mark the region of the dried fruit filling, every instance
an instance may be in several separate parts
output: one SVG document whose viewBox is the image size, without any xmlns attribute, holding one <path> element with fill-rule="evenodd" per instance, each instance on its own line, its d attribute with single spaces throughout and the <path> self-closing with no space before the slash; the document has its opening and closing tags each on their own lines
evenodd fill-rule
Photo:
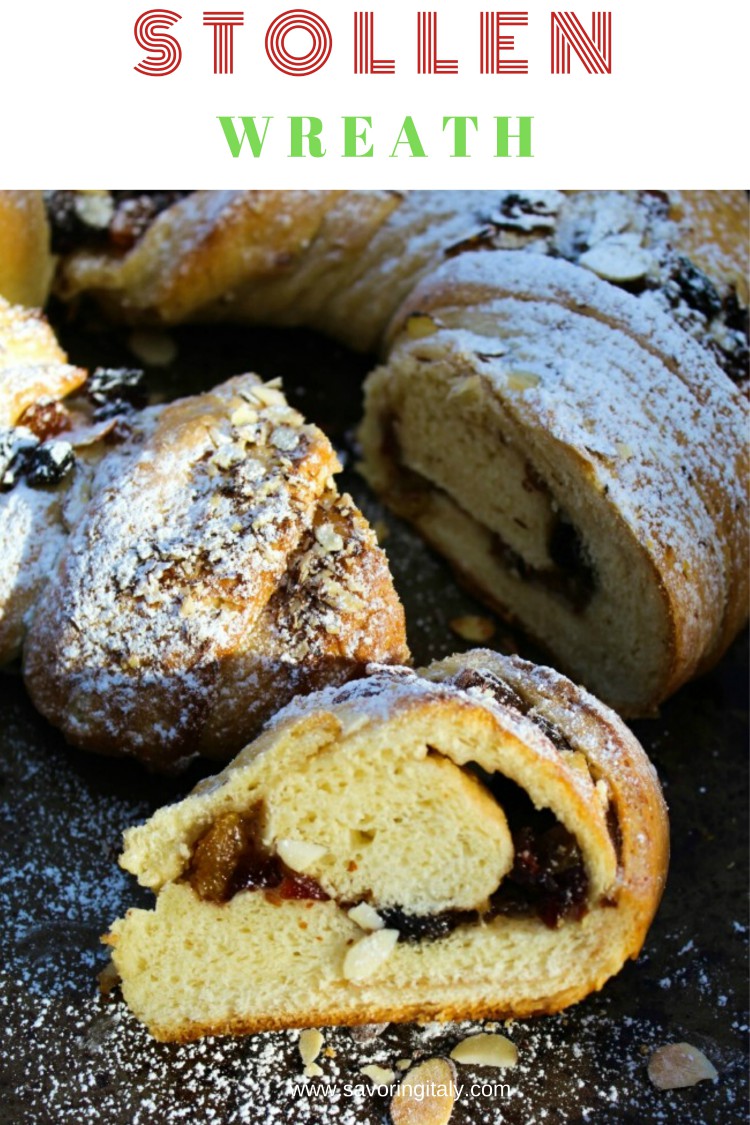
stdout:
<svg viewBox="0 0 750 1125">
<path fill-rule="evenodd" d="M 554 929 L 565 919 L 580 919 L 586 911 L 588 882 L 576 840 L 548 811 L 536 811 L 522 790 L 506 779 L 491 779 L 490 788 L 499 795 L 502 788 L 502 805 L 508 816 L 516 851 L 514 867 L 491 898 L 488 909 L 482 912 L 449 910 L 427 915 L 414 915 L 402 906 L 376 908 L 386 926 L 398 930 L 402 941 L 436 940 L 451 933 L 457 926 L 503 915 L 536 913 L 544 924 Z M 326 901 L 331 898 L 314 878 L 294 871 L 261 843 L 259 827 L 261 822 L 260 805 L 246 814 L 226 813 L 218 818 L 197 841 L 185 879 L 201 899 L 221 905 L 243 890 L 264 891 L 267 900 L 276 904 L 290 899 Z M 345 910 L 354 904 L 338 903 Z M 517 827 L 519 816 L 524 823 Z"/>
<path fill-rule="evenodd" d="M 205 901 L 224 904 L 242 890 L 265 890 L 272 899 L 302 899 L 327 900 L 329 896 L 314 879 L 291 870 L 261 842 L 259 830 L 259 809 L 258 805 L 247 814 L 227 813 L 219 817 L 197 841 L 186 877 L 196 894 Z"/>
<path fill-rule="evenodd" d="M 563 512 L 559 512 L 552 525 L 547 546 L 552 566 L 542 567 L 532 566 L 497 533 L 492 533 L 492 553 L 501 565 L 523 581 L 538 586 L 567 601 L 574 613 L 583 613 L 597 592 L 598 580 L 595 568 L 579 531 Z M 455 497 L 406 464 L 398 434 L 398 418 L 393 412 L 381 419 L 382 436 L 381 449 L 384 457 L 399 468 L 399 493 L 403 502 L 412 502 L 417 510 L 424 505 L 426 494 L 444 495 L 453 504 L 460 508 L 469 519 L 475 522 L 475 517 L 463 507 Z M 542 492 L 552 501 L 552 497 L 546 485 L 531 464 L 527 463 L 523 487 L 529 491 Z"/>
</svg>

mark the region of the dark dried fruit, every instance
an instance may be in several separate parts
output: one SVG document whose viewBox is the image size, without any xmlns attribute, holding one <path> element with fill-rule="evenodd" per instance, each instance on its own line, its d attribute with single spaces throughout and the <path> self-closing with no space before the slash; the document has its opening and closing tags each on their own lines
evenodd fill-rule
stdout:
<svg viewBox="0 0 750 1125">
<path fill-rule="evenodd" d="M 110 368 L 98 367 L 89 375 L 84 388 L 92 402 L 101 405 L 114 400 L 130 402 L 134 405 L 140 405 L 145 398 L 143 385 L 144 370 L 135 368 Z"/>
<path fill-rule="evenodd" d="M 28 484 L 32 487 L 39 487 L 55 485 L 64 479 L 73 468 L 75 461 L 75 455 L 73 447 L 69 442 L 60 440 L 54 440 L 40 444 L 29 454 L 23 472 Z"/>
<path fill-rule="evenodd" d="M 221 815 L 196 843 L 187 878 L 197 895 L 204 900 L 220 903 L 228 901 L 237 891 L 278 885 L 281 879 L 278 861 L 260 844 L 256 813 L 245 816 L 234 812 Z"/>
<path fill-rule="evenodd" d="M 277 892 L 281 899 L 292 900 L 310 899 L 318 901 L 328 901 L 330 897 L 316 880 L 311 877 L 287 869 L 279 886 Z"/>
<path fill-rule="evenodd" d="M 476 921 L 478 917 L 477 913 L 472 911 L 446 911 L 435 914 L 421 915 L 408 914 L 398 907 L 391 908 L 379 908 L 378 912 L 386 927 L 399 930 L 400 940 L 410 942 L 426 940 L 437 940 L 448 935 L 461 924 Z"/>
<path fill-rule="evenodd" d="M 573 524 L 562 516 L 554 526 L 550 537 L 549 548 L 550 557 L 559 571 L 560 583 L 558 588 L 572 604 L 575 611 L 582 611 L 588 604 L 596 589 L 596 575 L 579 532 Z"/>
<path fill-rule="evenodd" d="M 45 200 L 51 233 L 51 248 L 53 253 L 60 254 L 69 252 L 77 248 L 97 245 L 106 242 L 106 229 L 92 226 L 85 222 L 76 205 L 78 193 L 74 191 L 50 191 L 45 193 Z"/>
<path fill-rule="evenodd" d="M 513 833 L 515 856 L 514 867 L 492 899 L 493 913 L 505 913 L 507 908 L 533 907 L 545 925 L 555 929 L 563 919 L 579 920 L 585 914 L 588 881 L 576 839 L 561 825 L 557 823 L 551 828 L 539 834 L 532 826 L 524 826 Z"/>
<path fill-rule="evenodd" d="M 132 368 L 100 368 L 95 369 L 86 381 L 85 390 L 89 398 L 95 405 L 94 420 L 104 421 L 135 409 L 142 409 L 147 404 L 148 398 L 144 383 L 144 373 L 142 369 Z"/>
<path fill-rule="evenodd" d="M 502 200 L 499 210 L 504 220 L 518 221 L 526 217 L 533 216 L 553 221 L 556 211 L 550 209 L 545 199 L 533 199 L 518 193 L 509 192 Z"/>
<path fill-rule="evenodd" d="M 0 472 L 2 476 L 2 491 L 9 491 L 22 477 L 32 487 L 42 487 L 58 484 L 72 470 L 75 460 L 75 454 L 72 446 L 68 441 L 53 440 L 42 443 L 28 430 L 11 430 L 4 433 L 0 439 Z"/>
<path fill-rule="evenodd" d="M 697 268 L 688 258 L 680 257 L 665 287 L 668 296 L 673 306 L 683 302 L 689 307 L 710 320 L 721 312 L 722 300 L 716 288 L 704 273 Z"/>
<path fill-rule="evenodd" d="M 186 191 L 136 191 L 112 191 L 107 193 L 113 205 L 111 220 L 103 226 L 87 221 L 85 208 L 81 208 L 80 193 L 75 191 L 51 191 L 44 194 L 51 230 L 51 247 L 54 253 L 66 253 L 84 248 L 113 248 L 126 252 L 140 239 L 159 213 L 190 193 Z"/>
<path fill-rule="evenodd" d="M 16 429 L 10 428 L 0 431 L 0 477 L 4 488 L 10 488 L 15 482 L 16 475 L 14 463 L 18 458 L 23 449 L 35 448 L 36 442 L 30 435 L 23 435 Z"/>
<path fill-rule="evenodd" d="M 473 234 L 469 235 L 446 248 L 443 255 L 450 259 L 466 252 L 473 252 L 481 250 L 493 250 L 497 248 L 497 239 L 498 227 L 494 225 L 486 225 Z"/>
<path fill-rule="evenodd" d="M 225 813 L 216 820 L 196 843 L 186 878 L 199 898 L 216 903 L 225 903 L 242 891 L 264 890 L 275 901 L 298 899 L 327 900 L 329 896 L 314 879 L 291 870 L 263 844 L 261 837 L 262 806 L 256 806 L 247 813 Z"/>
<path fill-rule="evenodd" d="M 149 194 L 142 194 L 131 199 L 124 200 L 117 209 L 110 225 L 110 239 L 113 245 L 118 249 L 127 251 L 131 249 L 143 235 L 156 217 L 157 211 L 154 199 Z"/>
<path fill-rule="evenodd" d="M 559 750 L 563 752 L 572 752 L 573 748 L 568 740 L 559 727 L 540 714 L 535 713 L 530 716 L 534 723 L 556 747 Z"/>
</svg>

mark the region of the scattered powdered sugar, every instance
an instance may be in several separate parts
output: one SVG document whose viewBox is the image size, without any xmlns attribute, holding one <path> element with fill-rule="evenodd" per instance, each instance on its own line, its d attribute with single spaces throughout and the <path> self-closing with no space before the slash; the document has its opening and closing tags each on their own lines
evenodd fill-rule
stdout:
<svg viewBox="0 0 750 1125">
<path fill-rule="evenodd" d="M 397 1059 L 446 1055 L 462 1037 L 484 1029 L 480 1023 L 392 1027 L 365 1049 L 345 1029 L 326 1031 L 326 1044 L 335 1055 L 319 1059 L 334 1088 L 324 1091 L 308 1082 L 306 1094 L 291 1086 L 301 1076 L 295 1031 L 178 1046 L 156 1044 L 126 1010 L 117 993 L 107 1001 L 97 995 L 93 975 L 106 962 L 97 937 L 134 901 L 144 901 L 115 863 L 121 831 L 163 802 L 166 793 L 119 765 L 90 764 L 51 737 L 10 688 L 6 692 L 10 720 L 2 733 L 5 784 L 0 793 L 0 821 L 4 829 L 0 911 L 7 923 L 1 936 L 3 982 L 0 994 L 4 1110 L 14 1125 L 94 1122 L 169 1125 L 180 1122 L 339 1122 L 343 1125 L 373 1125 L 384 1120 L 388 1099 L 361 1086 L 345 1093 L 345 1083 L 362 1083 L 362 1064 L 393 1065 Z M 599 994 L 563 1015 L 501 1027 L 519 1048 L 519 1065 L 509 1077 L 508 1090 L 466 1099 L 456 1107 L 453 1121 L 534 1125 L 549 1121 L 630 1122 L 731 1125 L 743 1114 L 744 1051 L 734 1048 L 748 1028 L 744 1016 L 727 1009 L 727 995 L 735 1001 L 723 966 L 709 960 L 693 930 L 673 932 L 657 922 L 647 954 Z M 645 1067 L 654 1047 L 683 1038 L 700 1045 L 716 1064 L 720 1079 L 694 1091 L 665 1094 L 650 1090 Z M 698 905 L 691 876 L 679 885 L 678 908 L 684 920 L 686 902 Z M 748 934 L 744 922 L 723 919 L 737 941 Z M 689 785 L 683 759 L 673 778 L 675 789 Z M 676 1015 L 680 993 L 691 998 L 691 1011 Z M 191 242 L 210 232 L 210 222 L 197 232 L 186 222 Z M 232 193 L 216 193 L 211 206 L 218 212 Z M 429 231 L 422 227 L 425 260 L 431 252 Z M 692 840 L 683 824 L 679 839 Z M 467 1074 L 482 1082 L 484 1073 Z"/>
<path fill-rule="evenodd" d="M 730 862 L 726 838 L 701 843 L 696 854 L 705 873 L 695 875 L 690 832 L 684 820 L 685 796 L 704 783 L 712 792 L 730 764 L 722 739 L 717 742 L 719 757 L 699 754 L 688 771 L 681 735 L 669 766 L 676 838 L 687 841 L 688 875 L 676 870 L 674 886 L 652 930 L 645 953 L 597 994 L 561 1015 L 528 1021 L 391 1026 L 365 1044 L 346 1029 L 326 1029 L 320 1079 L 304 1081 L 296 1031 L 207 1040 L 183 1046 L 156 1043 L 129 1013 L 116 990 L 107 1000 L 98 995 L 95 978 L 107 957 L 97 938 L 130 906 L 152 901 L 116 864 L 121 832 L 191 784 L 155 781 L 128 763 L 111 763 L 67 750 L 32 710 L 12 679 L 1 680 L 4 723 L 0 736 L 5 783 L 0 791 L 2 865 L 0 953 L 3 967 L 0 1010 L 3 1110 L 13 1125 L 177 1125 L 201 1123 L 384 1125 L 389 1097 L 359 1072 L 366 1065 L 394 1068 L 398 1060 L 444 1057 L 466 1036 L 484 1030 L 506 1034 L 519 1049 L 518 1067 L 505 1073 L 460 1066 L 457 1080 L 467 1085 L 453 1110 L 452 1125 L 540 1125 L 559 1120 L 630 1125 L 635 1118 L 661 1125 L 734 1125 L 742 1112 L 747 1022 L 729 974 L 728 942 L 733 944 L 742 967 L 747 926 L 713 885 L 717 851 Z M 683 1040 L 697 1045 L 714 1062 L 720 1078 L 686 1091 L 663 1092 L 653 1089 L 646 1073 L 649 1056 L 662 1044 Z M 717 900 L 715 924 L 701 928 L 713 904 L 703 896 L 708 870 Z M 686 902 L 700 902 L 703 908 L 686 920 Z M 674 986 L 662 991 L 657 983 L 669 976 Z M 708 816 L 707 797 L 697 806 Z"/>
</svg>

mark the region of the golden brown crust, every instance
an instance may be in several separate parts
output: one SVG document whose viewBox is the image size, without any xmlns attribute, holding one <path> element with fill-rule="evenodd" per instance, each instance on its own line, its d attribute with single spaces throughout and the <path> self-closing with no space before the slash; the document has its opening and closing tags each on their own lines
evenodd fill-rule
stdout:
<svg viewBox="0 0 750 1125">
<path fill-rule="evenodd" d="M 627 713 L 642 713 L 718 660 L 747 617 L 748 583 L 745 480 L 747 468 L 741 407 L 722 384 L 717 363 L 737 379 L 742 376 L 741 306 L 746 297 L 748 202 L 736 192 L 315 192 L 194 192 L 161 212 L 131 249 L 80 249 L 63 257 L 58 278 L 59 291 L 67 297 L 93 292 L 113 314 L 133 321 L 232 320 L 313 325 L 363 349 L 380 343 L 394 310 L 401 326 L 407 311 L 454 309 L 452 329 L 471 328 L 481 305 L 497 298 L 531 304 L 530 294 L 503 274 L 502 262 L 512 250 L 523 275 L 527 258 L 562 266 L 567 281 L 548 297 L 571 325 L 595 286 L 588 311 L 599 327 L 638 342 L 645 372 L 660 364 L 673 378 L 658 379 L 659 403 L 646 378 L 639 385 L 631 367 L 629 388 L 641 414 L 630 427 L 646 421 L 658 455 L 627 437 L 608 451 L 599 449 L 607 428 L 591 417 L 596 433 L 579 433 L 569 442 L 564 432 L 568 407 L 580 414 L 583 401 L 550 402 L 531 422 L 568 447 L 559 460 L 568 486 L 577 479 L 605 489 L 628 474 L 607 473 L 622 448 L 659 462 L 669 439 L 685 443 L 685 464 L 646 491 L 636 481 L 629 497 L 611 498 L 617 532 L 637 556 L 659 620 L 657 646 L 644 642 L 646 653 L 661 652 L 657 668 L 641 670 L 653 689 L 622 692 L 603 676 L 592 684 Z M 513 609 L 532 635 L 541 633 L 508 594 L 498 595 L 491 581 L 473 572 L 469 578 L 490 603 Z M 484 278 L 469 281 L 452 267 L 474 257 L 483 260 Z M 612 377 L 603 400 L 619 411 L 618 378 Z M 425 536 L 449 554 L 437 528 L 417 520 Z M 637 307 L 640 326 L 630 329 L 619 305 Z M 556 334 L 550 317 L 538 326 L 538 335 Z M 657 340 L 666 323 L 674 328 L 673 339 Z M 576 675 L 588 675 L 588 665 L 567 664 Z M 593 351 L 606 354 L 606 337 L 600 336 Z M 597 307 L 599 293 L 606 289 L 612 299 Z M 695 427 L 686 414 L 691 404 L 697 415 Z M 684 540 L 675 550 L 674 526 Z"/>
<path fill-rule="evenodd" d="M 580 987 L 562 990 L 541 1002 L 518 1003 L 502 1008 L 488 1001 L 441 1005 L 425 1002 L 397 1007 L 379 1007 L 369 1006 L 355 1013 L 345 1009 L 324 1008 L 307 1010 L 294 1024 L 294 1028 L 346 1026 L 381 1023 L 441 1022 L 488 1019 L 496 1020 L 521 1019 L 544 1015 L 552 1015 L 580 1001 L 597 989 Z M 196 1020 L 183 1025 L 178 1029 L 149 1024 L 149 1033 L 159 1042 L 188 1043 L 207 1036 L 229 1035 L 234 1036 L 287 1029 L 290 1025 L 287 1020 L 280 1018 L 247 1020 L 237 1017 L 212 1023 L 202 1023 Z"/>
<path fill-rule="evenodd" d="M 104 754 L 136 756 L 154 769 L 177 769 L 199 751 L 226 759 L 247 740 L 265 718 L 303 686 L 338 682 L 358 673 L 368 659 L 403 660 L 406 656 L 402 612 L 384 558 L 363 518 L 337 495 L 331 479 L 339 465 L 326 437 L 287 405 L 280 390 L 245 375 L 207 393 L 143 412 L 133 435 L 102 462 L 92 485 L 92 499 L 72 532 L 46 599 L 38 608 L 24 650 L 24 674 L 34 704 L 78 746 Z M 295 590 L 292 576 L 306 554 L 308 570 Z M 294 621 L 287 620 L 296 597 L 300 602 Z M 375 584 L 367 600 L 368 576 Z"/>
<path fill-rule="evenodd" d="M 523 258 L 570 266 L 552 300 L 572 322 L 593 285 L 597 286 L 587 313 L 616 336 L 629 333 L 644 354 L 644 368 L 665 367 L 673 378 L 661 382 L 660 418 L 648 413 L 654 396 L 634 377 L 627 383 L 656 442 L 663 442 L 673 415 L 672 436 L 692 450 L 686 471 L 693 494 L 684 505 L 684 481 L 675 489 L 664 479 L 643 500 L 641 516 L 625 513 L 620 531 L 633 539 L 658 607 L 662 656 L 658 669 L 644 674 L 654 689 L 621 693 L 603 677 L 593 685 L 627 713 L 646 713 L 688 679 L 712 667 L 745 622 L 748 598 L 746 498 L 736 494 L 747 473 L 741 409 L 721 387 L 720 367 L 738 381 L 747 375 L 747 342 L 742 339 L 742 307 L 747 304 L 748 204 L 741 192 L 578 192 L 251 192 L 195 193 L 163 212 L 129 254 L 78 252 L 65 260 L 59 280 L 65 294 L 94 291 L 114 314 L 135 320 L 223 319 L 316 326 L 362 349 L 394 340 L 384 329 L 401 302 L 394 324 L 402 327 L 408 312 L 459 310 L 450 327 L 468 327 L 478 308 L 500 296 L 521 301 L 533 299 L 500 265 L 509 250 L 518 255 L 520 274 L 527 273 Z M 599 430 L 567 444 L 567 475 L 602 483 Z M 519 608 L 519 599 L 497 595 L 492 582 L 474 572 L 469 576 L 490 603 L 521 618 L 532 635 L 541 633 Z M 683 512 L 682 529 L 700 548 L 673 549 L 671 523 L 663 537 L 653 527 L 670 507 L 669 492 L 674 492 L 672 514 Z M 534 424 L 560 434 L 567 404 L 551 402 Z M 467 283 L 459 266 L 472 257 L 483 259 L 483 279 Z M 619 375 L 605 372 L 606 396 L 617 415 Z M 415 520 L 424 535 L 450 556 L 440 534 L 422 518 Z M 631 305 L 642 323 L 630 332 L 617 308 Z M 696 438 L 685 414 L 690 400 L 702 413 Z M 618 443 L 640 455 L 645 446 L 625 436 Z M 537 334 L 556 333 L 552 321 L 537 326 Z M 666 344 L 651 339 L 653 326 L 669 337 Z M 587 674 L 586 665 L 566 664 L 577 675 Z M 606 336 L 594 348 L 606 359 Z M 598 293 L 607 290 L 611 299 L 598 306 Z M 496 353 L 489 330 L 485 348 Z M 367 473 L 375 481 L 370 455 Z M 543 638 L 558 660 L 558 649 Z"/>
</svg>

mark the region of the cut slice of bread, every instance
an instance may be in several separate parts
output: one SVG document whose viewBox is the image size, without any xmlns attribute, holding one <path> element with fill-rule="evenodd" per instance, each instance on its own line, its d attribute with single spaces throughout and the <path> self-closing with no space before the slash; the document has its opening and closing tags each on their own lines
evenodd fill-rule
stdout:
<svg viewBox="0 0 750 1125">
<path fill-rule="evenodd" d="M 556 672 L 482 650 L 434 664 L 421 672 L 373 667 L 365 679 L 299 699 L 280 712 L 263 734 L 217 777 L 201 783 L 191 795 L 127 832 L 121 864 L 157 893 L 155 910 L 131 909 L 106 936 L 129 1006 L 160 1040 L 187 1040 L 198 1036 L 320 1024 L 524 1015 L 556 1011 L 597 989 L 640 949 L 664 887 L 668 846 L 666 813 L 655 773 L 638 743 L 614 714 Z"/>
<path fill-rule="evenodd" d="M 748 580 L 746 403 L 709 354 L 666 314 L 569 263 L 537 254 L 463 254 L 421 282 L 397 314 L 387 363 L 368 376 L 362 437 L 365 477 L 396 511 L 409 519 L 452 564 L 464 582 L 497 611 L 517 621 L 555 657 L 555 663 L 625 715 L 647 714 L 685 681 L 713 666 L 742 626 L 747 614 Z"/>
</svg>

